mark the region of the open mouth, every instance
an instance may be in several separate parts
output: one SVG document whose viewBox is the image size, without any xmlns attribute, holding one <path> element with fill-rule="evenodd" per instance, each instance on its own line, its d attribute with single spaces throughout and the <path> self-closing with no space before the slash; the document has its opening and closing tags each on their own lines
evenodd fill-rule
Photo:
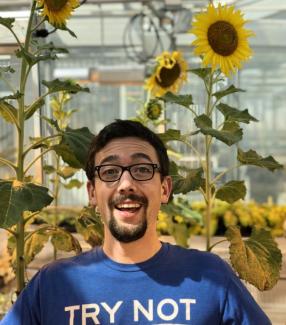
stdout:
<svg viewBox="0 0 286 325">
<path fill-rule="evenodd" d="M 138 211 L 142 206 L 142 204 L 138 203 L 122 203 L 115 205 L 115 208 L 120 211 L 125 212 L 134 213 Z"/>
</svg>

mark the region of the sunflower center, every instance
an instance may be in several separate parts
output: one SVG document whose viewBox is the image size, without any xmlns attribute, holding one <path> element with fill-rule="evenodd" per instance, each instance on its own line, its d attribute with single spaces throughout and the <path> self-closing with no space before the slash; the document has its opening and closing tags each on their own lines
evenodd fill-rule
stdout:
<svg viewBox="0 0 286 325">
<path fill-rule="evenodd" d="M 212 48 L 216 53 L 221 55 L 224 56 L 228 56 L 232 54 L 236 49 L 238 45 L 238 37 L 237 32 L 233 25 L 228 22 L 224 21 L 217 21 L 209 27 L 207 35 L 209 43 Z"/>
<path fill-rule="evenodd" d="M 68 1 L 69 0 L 45 0 L 45 3 L 50 11 L 54 12 L 59 11 L 65 6 Z"/>
<path fill-rule="evenodd" d="M 159 78 L 155 77 L 156 81 L 162 88 L 166 88 L 172 86 L 179 77 L 180 76 L 181 70 L 180 65 L 177 63 L 175 63 L 171 69 L 170 69 L 163 67 L 161 69 L 159 74 L 160 78 L 160 81 Z"/>
</svg>

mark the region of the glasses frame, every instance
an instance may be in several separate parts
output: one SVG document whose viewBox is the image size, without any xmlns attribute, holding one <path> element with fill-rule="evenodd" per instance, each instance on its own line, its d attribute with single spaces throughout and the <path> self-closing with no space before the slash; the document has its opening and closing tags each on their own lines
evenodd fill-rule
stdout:
<svg viewBox="0 0 286 325">
<path fill-rule="evenodd" d="M 160 166 L 159 168 L 158 164 L 152 163 L 137 163 L 135 164 L 130 165 L 126 166 L 123 166 L 115 164 L 107 164 L 95 166 L 94 169 L 97 173 L 98 176 L 101 181 L 106 182 L 115 182 L 121 179 L 123 173 L 127 170 L 132 178 L 137 181 L 145 181 L 150 180 L 153 178 L 156 171 L 160 172 Z M 152 166 L 153 168 L 153 172 L 151 177 L 143 180 L 139 179 L 137 179 L 133 176 L 131 172 L 131 168 L 135 166 L 139 166 L 140 165 L 145 165 Z M 105 180 L 101 178 L 100 174 L 100 170 L 102 167 L 106 167 L 107 166 L 111 166 L 120 167 L 121 169 L 121 173 L 119 177 L 115 180 Z"/>
</svg>

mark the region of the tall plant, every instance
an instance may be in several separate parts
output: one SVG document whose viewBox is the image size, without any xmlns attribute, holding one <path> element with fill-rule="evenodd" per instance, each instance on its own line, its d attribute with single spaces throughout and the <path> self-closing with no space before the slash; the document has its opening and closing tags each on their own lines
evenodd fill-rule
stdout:
<svg viewBox="0 0 286 325">
<path fill-rule="evenodd" d="M 233 84 L 226 87 L 228 76 L 241 68 L 241 62 L 249 59 L 252 53 L 248 43 L 248 37 L 254 34 L 244 28 L 245 21 L 241 12 L 232 6 L 215 5 L 210 4 L 207 9 L 196 16 L 194 20 L 191 32 L 197 37 L 193 43 L 196 55 L 201 56 L 203 68 L 187 70 L 202 80 L 205 93 L 205 107 L 203 112 L 197 112 L 194 108 L 193 98 L 191 94 L 179 95 L 169 91 L 173 83 L 178 84 L 186 67 L 182 63 L 182 56 L 178 61 L 174 54 L 166 52 L 157 58 L 157 63 L 152 76 L 146 81 L 146 86 L 153 96 L 152 101 L 176 104 L 192 113 L 196 129 L 184 134 L 178 130 L 170 129 L 160 135 L 163 141 L 180 141 L 190 148 L 197 157 L 199 164 L 198 168 L 193 169 L 189 168 L 185 174 L 180 173 L 180 168 L 173 161 L 171 171 L 173 177 L 175 194 L 198 190 L 202 195 L 206 205 L 206 212 L 204 218 L 204 225 L 206 229 L 206 249 L 210 251 L 217 243 L 211 246 L 211 218 L 216 198 L 231 203 L 245 198 L 246 193 L 246 187 L 243 180 L 232 180 L 222 184 L 223 176 L 229 172 L 244 165 L 253 165 L 273 171 L 283 167 L 271 156 L 263 157 L 252 149 L 245 151 L 238 147 L 238 143 L 242 140 L 243 134 L 241 123 L 257 122 L 257 119 L 250 114 L 247 109 L 243 110 L 231 106 L 225 101 L 226 97 L 245 90 L 237 88 Z M 279 278 L 282 256 L 270 233 L 263 229 L 255 229 L 249 239 L 243 241 L 239 229 L 230 226 L 225 234 L 230 243 L 230 256 L 232 264 L 242 278 L 253 284 L 261 290 L 271 289 Z M 237 145 L 237 163 L 215 176 L 212 168 L 213 144 L 215 140 L 229 146 Z M 205 151 L 201 152 L 192 144 L 194 136 L 203 138 Z M 215 117 L 220 114 L 221 122 L 218 126 Z"/>
<path fill-rule="evenodd" d="M 29 232 L 27 226 L 39 212 L 43 208 L 50 204 L 53 199 L 48 193 L 48 189 L 31 181 L 30 173 L 31 167 L 48 152 L 53 151 L 72 167 L 79 168 L 84 166 L 87 152 L 92 136 L 87 128 L 74 129 L 67 127 L 63 130 L 58 126 L 58 122 L 46 116 L 45 121 L 55 127 L 56 132 L 47 136 L 33 139 L 31 143 L 26 143 L 27 121 L 45 104 L 45 100 L 49 95 L 64 91 L 68 93 L 88 92 L 89 90 L 69 81 L 56 80 L 50 81 L 42 80 L 42 85 L 46 87 L 46 91 L 31 103 L 27 103 L 27 93 L 31 90 L 27 89 L 27 82 L 32 70 L 40 61 L 55 60 L 57 54 L 68 50 L 55 47 L 54 44 L 40 44 L 33 36 L 36 30 L 47 22 L 55 28 L 68 31 L 71 35 L 76 36 L 66 26 L 66 19 L 70 17 L 72 12 L 79 4 L 78 0 L 65 0 L 61 1 L 53 0 L 32 0 L 30 14 L 24 43 L 22 43 L 14 30 L 14 18 L 0 18 L 0 24 L 7 28 L 15 38 L 18 48 L 15 53 L 20 62 L 20 69 L 18 85 L 9 84 L 8 75 L 15 72 L 11 66 L 1 67 L 0 76 L 9 86 L 11 95 L 0 98 L 0 116 L 13 125 L 17 134 L 17 162 L 15 162 L 0 156 L 0 163 L 10 167 L 14 173 L 14 177 L 10 179 L 0 180 L 0 226 L 8 231 L 11 235 L 15 244 L 15 257 L 17 290 L 17 294 L 25 287 L 25 267 L 37 251 L 37 247 L 43 245 L 38 243 L 39 237 L 45 237 L 54 236 L 54 241 L 61 247 L 62 241 L 57 230 L 48 228 L 42 228 Z M 41 153 L 31 160 L 29 156 L 30 152 L 38 148 L 42 149 Z"/>
</svg>

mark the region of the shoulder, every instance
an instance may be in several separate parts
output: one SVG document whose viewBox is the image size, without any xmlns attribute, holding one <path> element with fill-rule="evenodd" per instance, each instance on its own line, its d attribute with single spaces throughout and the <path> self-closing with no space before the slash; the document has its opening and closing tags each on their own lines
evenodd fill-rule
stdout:
<svg viewBox="0 0 286 325">
<path fill-rule="evenodd" d="M 229 264 L 217 255 L 209 252 L 196 250 L 197 249 L 188 249 L 173 245 L 168 244 L 168 257 L 166 263 L 167 263 L 166 267 L 174 272 L 179 272 L 187 277 L 201 280 L 206 281 L 220 285 L 226 288 L 229 282 L 232 278 L 236 276 Z"/>
<path fill-rule="evenodd" d="M 93 249 L 93 250 L 88 251 L 72 257 L 67 258 L 59 259 L 50 263 L 49 263 L 42 267 L 39 273 L 45 276 L 50 274 L 59 273 L 66 273 L 70 271 L 71 270 L 75 271 L 78 270 L 80 271 L 84 266 L 91 265 L 95 263 L 96 263 L 97 257 L 97 249 Z"/>
<path fill-rule="evenodd" d="M 178 246 L 177 245 L 167 244 L 169 247 L 169 254 L 173 259 L 178 261 L 178 262 L 182 261 L 185 263 L 192 265 L 194 268 L 197 264 L 197 266 L 214 268 L 219 270 L 223 269 L 228 268 L 228 267 L 225 261 L 217 255 L 213 253 L 204 251 L 202 251 L 195 249 L 189 249 Z"/>
</svg>

